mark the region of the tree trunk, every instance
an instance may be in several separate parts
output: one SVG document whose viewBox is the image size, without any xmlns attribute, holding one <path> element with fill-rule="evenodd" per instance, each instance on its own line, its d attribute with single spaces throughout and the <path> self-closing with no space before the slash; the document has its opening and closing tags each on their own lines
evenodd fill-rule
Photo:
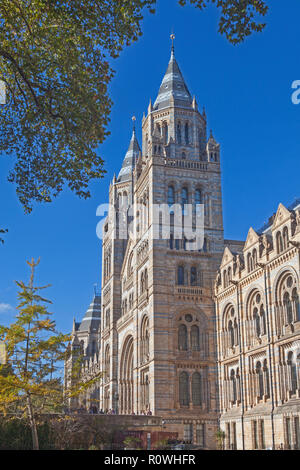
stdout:
<svg viewBox="0 0 300 470">
<path fill-rule="evenodd" d="M 27 406 L 30 424 L 32 435 L 33 446 L 33 450 L 39 450 L 39 446 L 37 428 L 36 423 L 33 411 L 32 405 L 31 398 L 30 394 L 27 394 Z"/>
</svg>

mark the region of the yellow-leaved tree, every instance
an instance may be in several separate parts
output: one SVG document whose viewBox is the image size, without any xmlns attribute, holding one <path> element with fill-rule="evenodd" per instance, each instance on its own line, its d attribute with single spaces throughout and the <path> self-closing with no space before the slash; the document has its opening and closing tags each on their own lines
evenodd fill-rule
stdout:
<svg viewBox="0 0 300 470">
<path fill-rule="evenodd" d="M 81 382 L 79 374 L 80 368 L 80 356 L 78 360 L 78 367 L 74 368 L 77 379 L 67 391 L 63 390 L 59 369 L 62 363 L 66 359 L 68 352 L 67 346 L 70 340 L 70 336 L 58 332 L 55 324 L 47 307 L 51 302 L 40 295 L 40 291 L 50 286 L 38 287 L 34 285 L 34 279 L 35 269 L 40 260 L 36 262 L 32 259 L 28 264 L 31 270 L 31 274 L 28 286 L 23 282 L 16 282 L 19 288 L 18 297 L 19 303 L 17 307 L 18 312 L 14 323 L 9 326 L 0 326 L 0 341 L 4 341 L 6 348 L 6 363 L 0 366 L 0 410 L 4 415 L 14 417 L 18 416 L 28 418 L 32 434 L 33 449 L 38 451 L 39 447 L 37 428 L 37 417 L 42 414 L 62 410 L 69 397 L 78 395 L 98 379 L 97 376 L 87 382 Z"/>
</svg>

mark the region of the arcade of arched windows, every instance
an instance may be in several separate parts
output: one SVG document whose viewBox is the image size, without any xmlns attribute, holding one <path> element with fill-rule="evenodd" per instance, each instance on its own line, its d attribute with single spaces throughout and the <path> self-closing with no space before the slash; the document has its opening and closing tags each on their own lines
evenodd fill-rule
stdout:
<svg viewBox="0 0 300 470">
<path fill-rule="evenodd" d="M 223 398 L 224 407 L 229 408 L 235 405 L 238 406 L 241 402 L 241 381 L 240 372 L 239 368 L 237 364 L 229 366 L 225 366 L 224 371 L 223 389 L 224 393 Z"/>
<path fill-rule="evenodd" d="M 203 287 L 203 273 L 199 268 L 198 266 L 193 266 L 189 267 L 185 265 L 181 264 L 177 267 L 176 280 L 176 284 L 179 286 L 186 286 L 197 287 L 195 286 Z"/>
<path fill-rule="evenodd" d="M 223 270 L 223 288 L 226 288 L 230 286 L 231 284 L 230 282 L 232 278 L 232 269 L 230 265 L 228 268 Z"/>
<path fill-rule="evenodd" d="M 122 301 L 121 308 L 121 314 L 122 316 L 127 314 L 127 313 L 131 311 L 134 305 L 134 292 L 133 290 L 129 293 L 128 297 L 124 297 Z"/>
<path fill-rule="evenodd" d="M 191 408 L 200 407 L 203 409 L 209 409 L 208 379 L 207 368 L 203 368 L 199 371 L 193 371 L 185 370 L 179 371 L 178 376 L 178 388 L 177 393 L 178 399 L 178 403 L 180 407 L 187 407 Z"/>
<path fill-rule="evenodd" d="M 178 120 L 176 123 L 176 141 L 178 145 L 189 145 L 193 143 L 193 130 L 191 124 L 187 121 L 182 121 Z"/>
<path fill-rule="evenodd" d="M 276 331 L 278 335 L 284 335 L 288 327 L 293 331 L 294 327 L 294 324 L 300 321 L 299 289 L 298 280 L 294 274 L 288 271 L 281 275 L 276 287 L 275 313 Z"/>
<path fill-rule="evenodd" d="M 257 251 L 254 247 L 253 251 L 248 253 L 247 256 L 247 269 L 248 273 L 250 273 L 254 271 L 257 267 Z"/>
<path fill-rule="evenodd" d="M 289 248 L 289 236 L 288 227 L 285 226 L 282 230 L 277 231 L 275 237 L 276 242 L 276 246 L 277 254 L 279 254 L 285 251 Z"/>
<path fill-rule="evenodd" d="M 184 185 L 180 187 L 175 186 L 173 183 L 170 183 L 167 188 L 167 202 L 169 206 L 176 204 L 181 204 L 182 208 L 186 204 L 191 204 L 195 205 L 204 204 L 205 200 L 203 189 L 197 187 L 192 190 L 187 186 L 189 185 Z"/>
<path fill-rule="evenodd" d="M 233 305 L 229 304 L 231 305 L 227 306 L 223 315 L 223 323 L 222 330 L 220 334 L 221 343 L 222 351 L 223 356 L 227 356 L 233 352 L 235 347 L 239 345 L 238 319 L 236 311 Z"/>
<path fill-rule="evenodd" d="M 250 363 L 251 364 L 248 376 L 249 400 L 249 404 L 253 406 L 261 402 L 267 401 L 270 397 L 270 375 L 268 359 L 259 357 L 261 358 L 251 358 Z"/>
<path fill-rule="evenodd" d="M 248 346 L 252 346 L 256 343 L 258 339 L 259 343 L 263 337 L 267 334 L 267 327 L 266 310 L 263 295 L 260 291 L 256 290 L 250 294 L 247 304 L 245 325 L 246 327 L 246 342 Z"/>
<path fill-rule="evenodd" d="M 287 401 L 291 398 L 295 397 L 300 398 L 300 352 L 299 348 L 291 347 L 285 351 L 281 351 L 281 360 L 278 366 L 278 372 L 280 393 L 280 397 L 283 402 Z"/>
<path fill-rule="evenodd" d="M 208 355 L 209 351 L 209 337 L 207 329 L 206 320 L 198 315 L 193 313 L 187 313 L 179 317 L 177 324 L 177 350 L 180 352 L 198 352 L 202 360 L 209 356 Z"/>
</svg>

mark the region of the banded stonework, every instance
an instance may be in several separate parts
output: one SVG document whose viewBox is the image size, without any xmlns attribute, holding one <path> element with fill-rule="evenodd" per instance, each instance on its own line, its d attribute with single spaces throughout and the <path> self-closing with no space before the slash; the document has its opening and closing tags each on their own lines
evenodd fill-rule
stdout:
<svg viewBox="0 0 300 470">
<path fill-rule="evenodd" d="M 226 449 L 260 449 L 271 448 L 300 449 L 300 376 L 299 372 L 300 354 L 299 264 L 300 260 L 300 201 L 296 201 L 289 209 L 280 204 L 277 211 L 266 226 L 257 232 L 250 228 L 245 246 L 235 253 L 226 248 L 216 280 L 215 291 L 217 318 L 219 389 L 221 418 L 220 422 L 225 434 Z"/>
</svg>

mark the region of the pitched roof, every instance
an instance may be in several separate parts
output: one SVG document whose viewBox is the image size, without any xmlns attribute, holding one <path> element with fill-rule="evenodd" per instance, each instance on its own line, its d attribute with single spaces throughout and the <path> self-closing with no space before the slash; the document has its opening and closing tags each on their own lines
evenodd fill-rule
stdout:
<svg viewBox="0 0 300 470">
<path fill-rule="evenodd" d="M 262 227 L 258 230 L 255 231 L 260 235 L 266 232 L 271 228 L 273 224 L 275 219 L 276 213 L 274 213 L 269 219 L 267 223 Z M 295 201 L 290 205 L 289 205 L 287 209 L 290 211 L 292 211 L 300 208 L 300 198 L 297 199 L 295 199 Z"/>
<path fill-rule="evenodd" d="M 133 132 L 129 146 L 123 162 L 122 167 L 119 173 L 118 178 L 118 182 L 122 181 L 126 181 L 130 180 L 132 172 L 135 167 L 135 165 L 141 151 L 138 141 L 136 136 L 135 129 L 133 129 Z"/>
<path fill-rule="evenodd" d="M 171 57 L 168 66 L 167 70 L 161 84 L 158 95 L 154 104 L 153 109 L 155 110 L 162 109 L 166 107 L 170 106 L 170 101 L 172 97 L 174 106 L 188 108 L 192 107 L 192 97 L 187 87 L 182 74 L 179 67 L 174 54 L 174 50 L 172 47 Z"/>
<path fill-rule="evenodd" d="M 86 312 L 84 317 L 79 326 L 78 331 L 82 332 L 87 330 L 88 332 L 91 327 L 91 331 L 98 331 L 100 325 L 101 315 L 101 296 L 99 295 L 95 295 L 89 307 Z"/>
</svg>

